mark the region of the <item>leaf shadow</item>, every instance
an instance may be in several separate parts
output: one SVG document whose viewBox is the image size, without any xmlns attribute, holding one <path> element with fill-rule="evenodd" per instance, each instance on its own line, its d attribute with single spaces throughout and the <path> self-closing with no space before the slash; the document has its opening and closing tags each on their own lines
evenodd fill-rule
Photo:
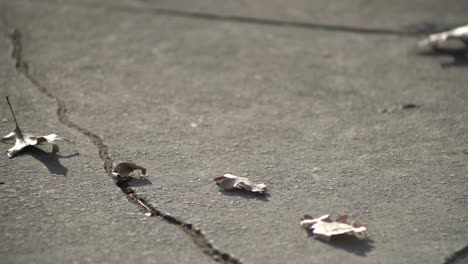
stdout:
<svg viewBox="0 0 468 264">
<path fill-rule="evenodd" d="M 75 150 L 73 153 L 66 155 L 61 155 L 56 153 L 60 150 L 57 145 L 53 145 L 53 148 L 51 152 L 47 152 L 37 147 L 33 146 L 29 146 L 19 155 L 29 155 L 40 162 L 48 169 L 50 173 L 56 175 L 67 176 L 68 169 L 60 163 L 59 159 L 65 158 L 69 158 L 80 155 L 78 151 Z"/>
<path fill-rule="evenodd" d="M 249 200 L 254 199 L 267 202 L 269 201 L 269 197 L 271 197 L 272 196 L 268 193 L 263 193 L 250 192 L 243 190 L 238 189 L 230 190 L 226 190 L 220 189 L 219 192 L 227 196 L 236 196 L 244 198 Z"/>
<path fill-rule="evenodd" d="M 336 248 L 341 249 L 354 254 L 358 256 L 365 257 L 375 248 L 374 244 L 374 240 L 368 238 L 366 239 L 360 240 L 355 237 L 348 235 L 340 235 L 336 236 L 331 236 L 329 243 L 318 239 L 317 240 L 323 243 Z M 310 232 L 308 236 L 313 236 Z"/>
<path fill-rule="evenodd" d="M 453 67 L 467 67 L 468 65 L 468 51 L 466 50 L 445 50 L 437 49 L 431 52 L 420 52 L 419 54 L 420 56 L 433 57 L 437 57 L 450 56 L 453 58 L 452 62 L 441 62 L 440 65 L 443 69 Z"/>
<path fill-rule="evenodd" d="M 145 186 L 152 185 L 152 183 L 149 179 L 145 177 L 141 178 L 129 177 L 127 181 L 126 182 L 129 187 L 140 187 Z"/>
</svg>

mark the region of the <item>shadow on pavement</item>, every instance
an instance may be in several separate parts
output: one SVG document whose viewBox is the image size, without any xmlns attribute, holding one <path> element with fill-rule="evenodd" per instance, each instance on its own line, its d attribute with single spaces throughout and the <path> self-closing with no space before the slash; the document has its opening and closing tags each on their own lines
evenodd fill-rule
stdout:
<svg viewBox="0 0 468 264">
<path fill-rule="evenodd" d="M 331 238 L 330 242 L 326 242 L 322 241 L 321 242 L 336 248 L 342 249 L 358 256 L 366 257 L 375 247 L 373 244 L 375 242 L 371 239 L 367 239 L 361 240 L 351 236 L 344 235 L 340 236 L 336 236 Z"/>
<path fill-rule="evenodd" d="M 420 56 L 433 57 L 451 56 L 454 60 L 451 62 L 444 62 L 440 63 L 440 64 L 442 68 L 457 67 L 467 67 L 468 65 L 468 51 L 464 50 L 451 51 L 443 50 L 436 50 L 432 52 L 423 52 L 419 53 Z"/>
<path fill-rule="evenodd" d="M 152 185 L 152 183 L 149 179 L 145 178 L 139 178 L 129 177 L 127 181 L 128 186 L 131 187 L 140 187 L 150 185 Z"/>
<path fill-rule="evenodd" d="M 59 150 L 58 145 L 53 145 L 53 148 L 51 152 L 47 152 L 39 148 L 32 146 L 28 146 L 25 150 L 21 155 L 29 155 L 42 163 L 49 171 L 52 174 L 66 176 L 69 170 L 60 163 L 59 159 L 65 158 L 69 158 L 80 155 L 77 151 L 71 154 L 67 155 L 63 155 L 57 154 Z"/>
<path fill-rule="evenodd" d="M 267 193 L 262 194 L 258 193 L 249 192 L 242 190 L 222 190 L 221 188 L 220 192 L 225 195 L 228 196 L 234 196 L 241 197 L 247 199 L 255 199 L 263 201 L 269 201 L 269 199 L 268 199 L 271 195 Z"/>
<path fill-rule="evenodd" d="M 456 264 L 460 263 L 460 264 L 464 263 L 468 263 L 468 246 L 466 246 L 462 248 L 454 253 L 448 258 L 446 260 L 444 263 L 445 264 Z"/>
</svg>

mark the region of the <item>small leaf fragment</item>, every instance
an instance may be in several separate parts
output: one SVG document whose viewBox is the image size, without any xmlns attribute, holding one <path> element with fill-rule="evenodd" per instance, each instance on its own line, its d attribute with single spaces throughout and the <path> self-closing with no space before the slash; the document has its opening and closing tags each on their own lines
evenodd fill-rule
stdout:
<svg viewBox="0 0 468 264">
<path fill-rule="evenodd" d="M 350 235 L 355 237 L 358 239 L 365 239 L 367 236 L 367 228 L 363 226 L 356 220 L 349 224 L 348 221 L 348 217 L 344 215 L 338 217 L 336 221 L 333 221 L 328 214 L 315 219 L 311 219 L 306 216 L 304 217 L 305 219 L 301 221 L 301 226 L 312 233 L 315 238 L 328 242 L 332 236 L 346 235 Z"/>
<path fill-rule="evenodd" d="M 140 166 L 134 163 L 130 162 L 121 162 L 114 166 L 112 173 L 113 178 L 118 181 L 123 181 L 127 180 L 131 173 L 136 170 L 140 170 L 141 172 L 140 176 L 141 178 L 146 175 L 146 168 Z"/>
<path fill-rule="evenodd" d="M 18 153 L 28 146 L 33 146 L 38 145 L 44 143 L 52 143 L 52 144 L 56 141 L 60 140 L 64 140 L 70 142 L 69 140 L 60 137 L 55 134 L 51 134 L 49 135 L 36 137 L 36 136 L 29 134 L 23 133 L 19 126 L 12 108 L 9 99 L 7 95 L 6 99 L 9 106 L 15 122 L 16 126 L 14 130 L 5 136 L 0 139 L 1 142 L 6 142 L 10 140 L 15 139 L 15 145 L 7 151 L 7 157 L 11 158 Z"/>
<path fill-rule="evenodd" d="M 439 33 L 429 35 L 428 37 L 422 40 L 418 44 L 418 48 L 423 51 L 435 51 L 440 50 L 451 51 L 464 49 L 468 49 L 468 25 L 458 27 L 451 30 Z"/>
<path fill-rule="evenodd" d="M 236 176 L 231 174 L 225 174 L 225 175 L 217 177 L 214 178 L 214 180 L 219 187 L 224 190 L 240 189 L 243 190 L 256 193 L 264 193 L 266 190 L 266 185 L 262 183 L 260 184 L 256 184 L 249 180 L 248 178 Z"/>
</svg>

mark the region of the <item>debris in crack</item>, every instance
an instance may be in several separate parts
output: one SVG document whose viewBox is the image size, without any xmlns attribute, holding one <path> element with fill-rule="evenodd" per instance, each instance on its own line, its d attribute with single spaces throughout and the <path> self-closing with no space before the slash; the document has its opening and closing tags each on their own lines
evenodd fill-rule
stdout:
<svg viewBox="0 0 468 264">
<path fill-rule="evenodd" d="M 52 144 L 59 140 L 64 140 L 70 142 L 70 141 L 64 138 L 59 137 L 55 134 L 51 134 L 43 136 L 35 136 L 27 133 L 23 133 L 19 126 L 13 110 L 7 95 L 6 99 L 12 113 L 16 127 L 13 131 L 0 139 L 1 142 L 6 142 L 13 139 L 15 140 L 15 145 L 7 151 L 8 158 L 11 158 L 20 152 L 24 149 L 29 146 L 35 146 L 44 143 L 50 143 Z"/>
<path fill-rule="evenodd" d="M 415 104 L 410 103 L 408 104 L 404 104 L 400 106 L 400 109 L 404 110 L 411 109 L 419 108 L 419 106 Z"/>
<path fill-rule="evenodd" d="M 30 74 L 28 64 L 23 61 L 22 52 L 22 45 L 21 32 L 14 28 L 13 33 L 10 37 L 14 50 L 12 57 L 15 61 L 17 71 L 22 74 L 43 94 L 56 101 L 58 106 L 57 113 L 60 122 L 64 125 L 78 131 L 90 139 L 98 149 L 99 155 L 104 164 L 104 168 L 108 175 L 112 178 L 113 161 L 109 154 L 108 147 L 104 143 L 101 137 L 88 130 L 77 125 L 69 120 L 67 113 L 67 108 L 65 102 L 53 94 L 44 86 Z M 142 209 L 146 215 L 157 216 L 166 222 L 177 226 L 186 234 L 191 237 L 195 245 L 206 255 L 215 261 L 222 263 L 237 264 L 241 263 L 238 259 L 215 248 L 208 240 L 201 231 L 192 225 L 167 214 L 154 208 L 146 201 L 138 196 L 132 188 L 124 181 L 115 183 L 127 197 L 130 202 L 134 203 Z"/>
<path fill-rule="evenodd" d="M 367 228 L 363 226 L 356 220 L 349 224 L 348 221 L 348 217 L 344 215 L 338 217 L 336 221 L 333 221 L 328 214 L 315 219 L 309 215 L 305 215 L 303 219 L 300 224 L 304 228 L 312 235 L 316 238 L 324 241 L 329 242 L 331 237 L 343 235 L 350 235 L 355 237 L 361 240 L 367 238 Z"/>
<path fill-rule="evenodd" d="M 120 181 L 126 181 L 135 170 L 139 170 L 141 171 L 140 178 L 144 178 L 142 177 L 146 175 L 146 168 L 140 166 L 134 163 L 130 162 L 121 162 L 114 166 L 114 167 L 112 171 L 112 175 L 115 181 L 119 182 Z"/>
<path fill-rule="evenodd" d="M 256 184 L 249 180 L 248 178 L 236 176 L 231 174 L 225 174 L 224 176 L 220 176 L 213 179 L 219 187 L 224 190 L 229 190 L 238 189 L 256 193 L 260 193 L 263 194 L 266 190 L 266 185 L 262 183 L 260 184 Z"/>
<path fill-rule="evenodd" d="M 425 52 L 436 51 L 445 51 L 468 50 L 468 24 L 451 30 L 439 33 L 429 35 L 428 37 L 422 40 L 418 43 L 418 47 L 421 51 Z"/>
<path fill-rule="evenodd" d="M 406 103 L 408 104 L 404 104 L 395 106 L 387 107 L 379 111 L 382 113 L 389 113 L 393 112 L 397 110 L 410 110 L 420 108 L 420 106 L 416 104 L 412 103 Z"/>
</svg>

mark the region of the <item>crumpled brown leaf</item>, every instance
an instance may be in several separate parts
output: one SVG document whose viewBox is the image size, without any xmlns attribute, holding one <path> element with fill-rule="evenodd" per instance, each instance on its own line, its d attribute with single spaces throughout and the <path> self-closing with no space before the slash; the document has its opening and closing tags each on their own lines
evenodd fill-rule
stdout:
<svg viewBox="0 0 468 264">
<path fill-rule="evenodd" d="M 40 136 L 38 137 L 27 133 L 23 133 L 18 124 L 9 100 L 8 95 L 6 98 L 12 114 L 16 125 L 15 129 L 11 132 L 5 136 L 0 139 L 1 142 L 6 142 L 13 139 L 15 140 L 15 145 L 7 151 L 7 157 L 11 158 L 18 153 L 28 146 L 33 146 L 38 145 L 44 143 L 52 143 L 52 144 L 56 141 L 61 140 L 70 141 L 60 137 L 55 134 L 51 134 L 44 136 Z"/>
<path fill-rule="evenodd" d="M 219 187 L 225 190 L 238 189 L 242 189 L 250 192 L 263 193 L 266 191 L 266 185 L 262 183 L 260 184 L 256 184 L 250 181 L 248 178 L 236 176 L 231 174 L 225 174 L 224 176 L 220 176 L 213 179 Z"/>
<path fill-rule="evenodd" d="M 141 171 L 140 178 L 141 178 L 146 175 L 146 168 L 140 166 L 134 163 L 130 162 L 121 162 L 114 166 L 112 173 L 112 175 L 116 181 L 123 181 L 127 180 L 131 173 L 136 170 L 140 170 Z"/>
<path fill-rule="evenodd" d="M 345 215 L 339 216 L 335 222 L 331 219 L 329 214 L 314 219 L 313 217 L 306 215 L 301 222 L 301 226 L 307 230 L 312 232 L 312 235 L 316 238 L 328 242 L 332 236 L 345 235 L 350 235 L 355 237 L 361 240 L 367 238 L 367 228 L 363 226 L 355 219 L 350 225 L 348 222 L 348 217 Z"/>
<path fill-rule="evenodd" d="M 451 50 L 468 49 L 468 24 L 451 30 L 439 33 L 429 35 L 428 37 L 422 40 L 418 43 L 418 47 L 423 51 Z"/>
</svg>

